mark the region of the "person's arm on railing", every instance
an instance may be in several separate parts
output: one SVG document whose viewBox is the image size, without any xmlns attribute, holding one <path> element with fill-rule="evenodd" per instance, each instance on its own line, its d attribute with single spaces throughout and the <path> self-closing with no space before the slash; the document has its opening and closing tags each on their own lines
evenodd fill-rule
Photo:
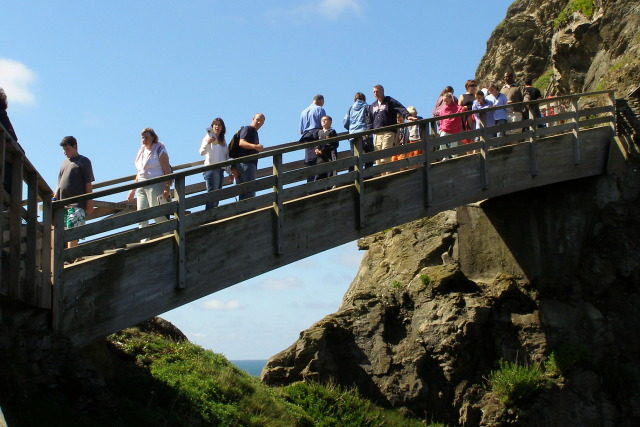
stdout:
<svg viewBox="0 0 640 427">
<path fill-rule="evenodd" d="M 254 144 L 245 140 L 246 139 L 240 139 L 239 142 L 239 146 L 246 149 L 255 150 L 259 152 L 263 151 L 265 147 L 261 144 Z"/>
</svg>

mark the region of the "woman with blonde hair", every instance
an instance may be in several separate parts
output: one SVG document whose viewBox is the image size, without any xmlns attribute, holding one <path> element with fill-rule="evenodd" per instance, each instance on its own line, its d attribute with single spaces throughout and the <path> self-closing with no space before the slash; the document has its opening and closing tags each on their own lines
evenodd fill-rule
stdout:
<svg viewBox="0 0 640 427">
<path fill-rule="evenodd" d="M 172 174 L 168 153 L 163 143 L 159 141 L 156 132 L 151 128 L 145 128 L 140 132 L 141 140 L 141 145 L 134 161 L 137 171 L 135 182 L 139 182 L 165 175 Z M 128 197 L 129 201 L 137 200 L 137 210 L 154 207 L 169 200 L 171 180 L 165 181 L 131 190 Z M 158 223 L 166 220 L 166 217 L 156 217 L 154 222 Z M 148 221 L 139 223 L 140 227 L 148 226 Z"/>
</svg>

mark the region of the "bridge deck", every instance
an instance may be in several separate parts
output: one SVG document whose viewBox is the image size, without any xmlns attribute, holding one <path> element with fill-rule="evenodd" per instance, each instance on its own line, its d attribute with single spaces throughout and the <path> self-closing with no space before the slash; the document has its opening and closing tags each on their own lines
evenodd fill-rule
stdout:
<svg viewBox="0 0 640 427">
<path fill-rule="evenodd" d="M 143 184 L 127 183 L 51 204 L 43 195 L 43 230 L 53 225 L 54 236 L 51 251 L 52 286 L 45 286 L 31 303 L 47 307 L 46 300 L 50 294 L 54 327 L 78 343 L 87 342 L 263 273 L 366 235 L 465 204 L 540 186 L 601 174 L 605 171 L 610 141 L 615 133 L 615 104 L 612 92 L 604 91 L 537 101 L 565 105 L 567 111 L 552 116 L 470 131 L 452 136 L 438 137 L 428 134 L 434 118 L 417 121 L 424 137 L 421 142 L 370 153 L 361 151 L 362 137 L 380 129 L 353 135 L 339 135 L 336 140 L 356 137 L 356 151 L 330 163 L 303 169 L 299 162 L 283 163 L 283 156 L 295 151 L 298 157 L 304 148 L 315 143 L 283 145 L 251 157 L 271 159 L 272 167 L 262 171 L 258 180 L 206 193 L 200 184 L 187 186 L 184 179 L 213 167 L 197 167 L 172 174 L 176 186 L 174 202 L 131 213 L 123 204 L 121 213 L 69 230 L 63 230 L 62 213 L 65 203 L 90 198 L 94 199 L 124 193 Z M 201 210 L 206 201 L 227 200 L 247 191 L 258 191 L 257 197 L 223 205 L 208 211 Z M 420 149 L 421 155 L 364 169 L 364 163 Z M 171 220 L 140 229 L 136 227 L 137 222 L 171 214 Z M 337 175 L 307 185 L 305 177 L 328 171 L 338 171 Z M 463 138 L 477 142 L 438 151 L 443 145 Z M 65 242 L 85 238 L 77 248 L 64 249 Z M 41 285 L 47 275 L 49 264 L 45 262 L 40 270 Z M 125 177 L 95 187 L 106 187 L 128 181 Z M 112 213 L 115 205 L 103 202 L 103 213 Z M 79 257 L 87 259 L 65 266 L 64 261 Z M 495 138 L 493 133 L 506 130 L 507 136 Z M 389 131 L 415 124 L 392 125 Z M 230 160 L 216 166 L 232 165 L 240 160 Z M 605 104 L 593 100 L 605 96 Z M 579 108 L 578 101 L 584 102 L 586 108 Z M 29 207 L 35 207 L 35 194 Z M 152 239 L 141 244 L 143 237 Z"/>
</svg>

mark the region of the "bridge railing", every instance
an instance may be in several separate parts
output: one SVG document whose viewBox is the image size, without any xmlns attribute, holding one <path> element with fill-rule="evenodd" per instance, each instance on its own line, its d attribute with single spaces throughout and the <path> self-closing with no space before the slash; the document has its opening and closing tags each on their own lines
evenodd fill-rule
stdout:
<svg viewBox="0 0 640 427">
<path fill-rule="evenodd" d="M 3 180 L 0 190 L 1 209 L 0 216 L 0 241 L 1 255 L 0 278 L 0 294 L 39 307 L 47 308 L 51 307 L 51 203 L 52 191 L 28 159 L 20 146 L 1 124 L 0 126 L 0 176 Z"/>
<path fill-rule="evenodd" d="M 141 240 L 171 235 L 176 242 L 177 286 L 184 287 L 184 264 L 186 231 L 202 225 L 259 209 L 271 209 L 274 216 L 275 247 L 274 251 L 279 254 L 282 249 L 280 236 L 286 220 L 286 204 L 291 200 L 340 186 L 352 186 L 361 205 L 366 190 L 365 181 L 372 178 L 413 168 L 423 168 L 425 180 L 429 180 L 430 169 L 439 163 L 460 156 L 470 155 L 479 157 L 485 168 L 490 151 L 511 144 L 530 144 L 533 153 L 537 140 L 562 133 L 572 133 L 574 138 L 574 162 L 580 163 L 580 130 L 595 126 L 610 126 L 614 132 L 615 102 L 612 90 L 566 96 L 486 109 L 482 111 L 512 108 L 527 108 L 532 104 L 564 106 L 566 110 L 552 116 L 538 117 L 488 128 L 481 117 L 479 128 L 439 138 L 431 129 L 442 119 L 478 114 L 472 111 L 425 119 L 352 134 L 343 133 L 322 143 L 354 139 L 354 152 L 342 152 L 336 161 L 305 167 L 301 160 L 285 163 L 282 156 L 295 152 L 302 158 L 304 149 L 318 145 L 318 141 L 285 144 L 239 159 L 233 159 L 213 165 L 200 166 L 201 162 L 186 164 L 184 169 L 168 175 L 136 183 L 131 176 L 97 184 L 93 193 L 53 202 L 54 239 L 53 264 L 56 293 L 61 296 L 65 261 L 101 254 L 106 251 L 119 250 L 131 244 L 140 244 Z M 68 230 L 63 228 L 63 209 L 65 205 L 83 200 L 100 198 L 125 193 L 132 189 L 170 180 L 175 182 L 174 199 L 168 203 L 138 211 L 125 212 Z M 186 185 L 186 179 L 212 169 L 260 159 L 270 159 L 270 167 L 261 169 L 255 181 L 224 187 L 219 190 L 204 193 L 204 183 Z M 363 137 L 385 131 L 395 131 L 409 126 L 420 126 L 422 139 L 418 142 L 367 153 L 362 148 Z M 140 228 L 136 227 L 137 223 L 165 216 L 166 221 Z M 256 196 L 241 201 L 229 202 L 239 195 L 256 191 Z M 366 164 L 394 156 L 399 159 L 366 168 Z M 329 177 L 308 183 L 307 177 L 331 172 Z M 75 248 L 65 249 L 65 242 L 86 238 Z M 205 202 L 226 201 L 215 208 L 204 211 Z M 532 176 L 537 173 L 535 161 L 531 161 Z M 361 210 L 359 217 L 362 226 L 365 220 L 365 213 Z M 506 134 L 496 138 L 497 132 Z"/>
</svg>

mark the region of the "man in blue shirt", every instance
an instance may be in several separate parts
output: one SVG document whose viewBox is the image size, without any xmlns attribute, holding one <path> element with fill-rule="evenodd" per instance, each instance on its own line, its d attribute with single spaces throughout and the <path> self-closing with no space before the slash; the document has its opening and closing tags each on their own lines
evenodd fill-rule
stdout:
<svg viewBox="0 0 640 427">
<path fill-rule="evenodd" d="M 311 104 L 300 113 L 300 131 L 301 135 L 300 142 L 314 141 L 318 139 L 317 133 L 322 127 L 321 120 L 326 114 L 323 107 L 324 103 L 324 97 L 320 93 L 314 96 Z M 304 165 L 311 166 L 317 164 L 317 156 L 315 153 L 314 147 L 309 147 L 305 149 Z M 308 182 L 313 181 L 312 177 L 308 177 Z"/>
<path fill-rule="evenodd" d="M 323 107 L 324 103 L 324 99 L 323 95 L 319 94 L 314 96 L 311 104 L 301 112 L 300 119 L 300 133 L 301 135 L 309 130 L 322 128 L 321 120 L 326 114 Z"/>
</svg>

